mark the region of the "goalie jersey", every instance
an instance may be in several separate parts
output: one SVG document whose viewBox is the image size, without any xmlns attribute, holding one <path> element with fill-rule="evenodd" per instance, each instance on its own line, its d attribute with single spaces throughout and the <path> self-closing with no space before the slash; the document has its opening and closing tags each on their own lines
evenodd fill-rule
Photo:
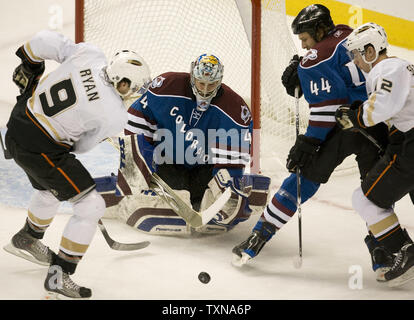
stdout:
<svg viewBox="0 0 414 320">
<path fill-rule="evenodd" d="M 334 115 L 337 108 L 341 105 L 346 104 L 350 104 L 354 101 L 359 100 L 363 101 L 367 98 L 365 86 L 365 78 L 362 72 L 350 59 L 345 48 L 342 44 L 347 36 L 352 32 L 351 28 L 345 25 L 337 25 L 325 38 L 308 51 L 302 59 L 298 68 L 298 73 L 305 99 L 309 104 L 310 111 L 309 124 L 306 134 L 324 141 L 327 134 L 334 127 L 336 123 Z"/>
<path fill-rule="evenodd" d="M 217 94 L 212 100 L 207 110 L 203 112 L 197 111 L 195 98 L 191 90 L 189 73 L 168 72 L 160 75 L 154 79 L 147 92 L 131 105 L 128 111 L 128 123 L 125 129 L 125 134 L 143 134 L 147 142 L 154 146 L 154 154 L 157 164 L 182 164 L 189 168 L 205 164 L 214 164 L 214 168 L 227 167 L 238 169 L 243 169 L 250 159 L 250 147 L 252 124 L 251 113 L 243 99 L 226 85 L 222 84 Z"/>
<path fill-rule="evenodd" d="M 27 130 L 27 123 L 39 129 L 46 136 L 58 146 L 64 149 L 80 153 L 90 150 L 104 139 L 121 133 L 127 121 L 127 111 L 120 97 L 112 86 L 105 80 L 103 68 L 108 64 L 102 51 L 93 45 L 85 43 L 76 44 L 71 40 L 58 33 L 50 31 L 41 31 L 19 49 L 33 63 L 38 63 L 49 58 L 61 64 L 57 69 L 42 78 L 32 96 L 28 100 L 26 110 L 18 110 L 14 109 L 8 125 L 8 129 L 16 141 L 23 145 L 27 145 L 28 136 L 32 135 L 34 131 Z M 26 146 L 36 152 L 42 152 L 41 145 L 30 144 Z"/>
</svg>

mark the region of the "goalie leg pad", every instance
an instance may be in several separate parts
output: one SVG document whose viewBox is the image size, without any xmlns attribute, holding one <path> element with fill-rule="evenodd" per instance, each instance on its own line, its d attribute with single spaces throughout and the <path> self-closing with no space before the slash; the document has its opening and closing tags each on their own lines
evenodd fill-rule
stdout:
<svg viewBox="0 0 414 320">
<path fill-rule="evenodd" d="M 116 189 L 117 176 L 116 176 L 112 174 L 111 176 L 107 176 L 94 178 L 94 179 L 96 186 L 96 191 L 102 194 L 113 191 Z"/>
<path fill-rule="evenodd" d="M 141 201 L 134 203 L 142 203 L 141 208 L 136 209 L 127 219 L 126 223 L 142 232 L 158 235 L 186 235 L 191 234 L 191 229 L 184 219 L 180 217 L 158 196 L 151 190 L 141 192 Z M 188 203 L 190 203 L 190 196 L 188 191 L 181 190 L 175 192 Z"/>
<path fill-rule="evenodd" d="M 251 174 L 252 179 L 253 181 L 252 186 L 252 190 L 250 195 L 248 198 L 248 205 L 253 212 L 253 214 L 259 213 L 260 214 L 262 213 L 265 206 L 266 206 L 270 188 L 271 178 L 266 176 L 255 174 Z"/>
<path fill-rule="evenodd" d="M 111 176 L 107 176 L 95 178 L 94 179 L 96 186 L 96 190 L 103 198 L 104 199 L 106 208 L 113 207 L 111 206 L 116 206 L 122 199 L 122 197 L 115 194 L 116 186 L 117 182 L 117 178 L 118 177 L 113 174 Z M 105 212 L 105 218 L 108 218 L 107 212 Z"/>
<path fill-rule="evenodd" d="M 181 217 L 177 216 L 173 210 L 168 208 L 149 208 L 147 207 L 138 209 L 133 213 L 131 215 L 126 222 L 129 225 L 139 230 L 140 231 L 152 234 L 164 235 L 183 234 L 190 234 L 190 229 L 185 221 Z"/>
<path fill-rule="evenodd" d="M 191 229 L 184 219 L 180 218 L 152 189 L 146 189 L 137 194 L 121 197 L 117 197 L 113 192 L 111 197 L 121 199 L 117 204 L 106 208 L 105 217 L 114 217 L 124 222 L 135 229 L 146 233 L 160 235 L 186 235 L 191 233 Z M 178 189 L 177 193 L 188 203 L 190 202 L 190 196 L 188 191 Z"/>
<path fill-rule="evenodd" d="M 120 196 L 135 194 L 139 194 L 142 189 L 147 189 L 150 185 L 152 171 L 148 166 L 143 155 L 141 154 L 138 143 L 137 136 L 135 135 L 130 135 L 119 139 L 120 151 L 120 166 L 118 172 L 118 176 L 116 190 L 117 194 L 122 195 Z"/>
</svg>

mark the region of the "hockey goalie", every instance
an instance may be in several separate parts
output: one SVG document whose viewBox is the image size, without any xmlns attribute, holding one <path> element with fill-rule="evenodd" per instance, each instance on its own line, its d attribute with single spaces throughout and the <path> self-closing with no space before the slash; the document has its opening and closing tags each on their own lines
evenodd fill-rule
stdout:
<svg viewBox="0 0 414 320">
<path fill-rule="evenodd" d="M 204 54 L 193 60 L 189 73 L 169 72 L 161 74 L 150 83 L 148 90 L 128 108 L 128 123 L 125 128 L 123 137 L 119 137 L 120 165 L 117 176 L 95 178 L 98 189 L 104 197 L 106 204 L 106 217 L 116 217 L 142 232 L 163 235 L 188 235 L 194 233 L 217 233 L 229 231 L 237 224 L 248 219 L 253 210 L 262 210 L 266 203 L 271 178 L 259 175 L 244 174 L 245 166 L 249 164 L 252 123 L 250 111 L 243 99 L 229 87 L 222 82 L 223 74 L 223 65 L 217 56 Z M 192 219 L 192 215 L 196 216 L 197 220 Z"/>
</svg>

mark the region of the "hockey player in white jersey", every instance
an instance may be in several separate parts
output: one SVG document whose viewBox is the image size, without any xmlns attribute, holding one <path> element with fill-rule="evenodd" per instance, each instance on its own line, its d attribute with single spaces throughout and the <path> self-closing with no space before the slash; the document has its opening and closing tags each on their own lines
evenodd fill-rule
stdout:
<svg viewBox="0 0 414 320">
<path fill-rule="evenodd" d="M 339 107 L 336 113 L 337 122 L 341 125 L 344 130 L 363 130 L 383 121 L 389 125 L 389 144 L 384 155 L 367 174 L 360 187 L 355 190 L 352 200 L 354 208 L 366 222 L 369 230 L 392 262 L 389 268 L 382 270 L 382 277 L 378 280 L 387 281 L 390 286 L 398 286 L 414 278 L 414 245 L 407 232 L 401 228 L 398 218 L 394 210 L 395 202 L 414 190 L 414 65 L 407 61 L 387 55 L 387 38 L 384 28 L 374 23 L 366 23 L 355 30 L 347 38 L 345 46 L 353 58 L 356 65 L 368 74 L 366 86 L 369 98 L 355 110 L 346 105 Z"/>
<path fill-rule="evenodd" d="M 95 183 L 91 176 L 74 154 L 88 151 L 108 137 L 115 136 L 123 130 L 128 118 L 123 99 L 138 93 L 149 79 L 149 68 L 143 59 L 136 53 L 126 50 L 117 53 L 109 63 L 100 49 L 88 43 L 75 43 L 63 35 L 50 31 L 41 31 L 17 50 L 16 54 L 22 61 L 13 74 L 13 79 L 20 89 L 20 93 L 7 125 L 8 129 L 5 139 L 6 145 L 16 163 L 25 171 L 35 191 L 29 203 L 28 214 L 24 227 L 12 237 L 11 243 L 4 247 L 6 251 L 36 263 L 50 266 L 44 285 L 49 294 L 57 297 L 80 298 L 91 298 L 91 290 L 77 285 L 70 278 L 91 242 L 99 220 L 105 212 L 105 203 L 102 197 L 95 189 Z M 56 214 L 61 201 L 70 201 L 73 205 L 73 215 L 69 220 L 63 232 L 57 255 L 41 242 L 46 230 Z M 45 64 L 44 60 L 52 59 L 61 64 L 58 68 L 41 79 Z"/>
</svg>

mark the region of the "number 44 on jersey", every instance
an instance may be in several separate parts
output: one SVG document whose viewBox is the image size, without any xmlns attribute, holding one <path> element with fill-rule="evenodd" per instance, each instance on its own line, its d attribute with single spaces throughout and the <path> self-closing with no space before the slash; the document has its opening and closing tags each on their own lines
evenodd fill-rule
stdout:
<svg viewBox="0 0 414 320">
<path fill-rule="evenodd" d="M 320 84 L 321 88 L 319 89 L 318 82 L 314 82 L 312 79 L 310 82 L 310 89 L 311 93 L 317 95 L 319 94 L 319 90 L 326 91 L 328 93 L 330 93 L 331 89 L 331 85 L 330 85 L 328 80 L 322 77 L 320 80 Z"/>
</svg>

